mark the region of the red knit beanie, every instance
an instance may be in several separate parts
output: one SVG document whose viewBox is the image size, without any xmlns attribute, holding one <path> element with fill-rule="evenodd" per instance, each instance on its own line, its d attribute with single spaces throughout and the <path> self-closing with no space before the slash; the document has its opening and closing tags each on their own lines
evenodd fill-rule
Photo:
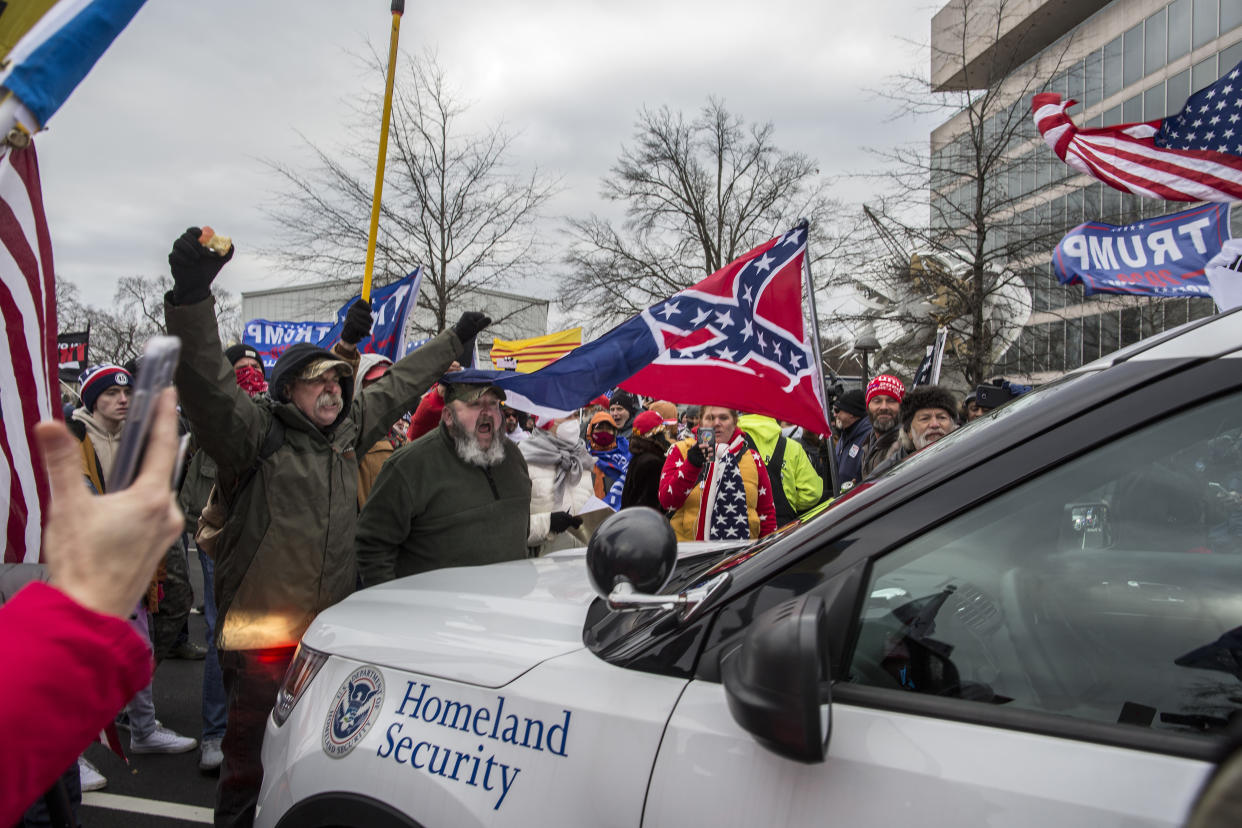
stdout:
<svg viewBox="0 0 1242 828">
<path fill-rule="evenodd" d="M 868 406 L 874 397 L 878 395 L 886 395 L 900 403 L 904 397 L 906 389 L 901 380 L 893 375 L 881 374 L 873 378 L 867 385 L 865 402 Z"/>
</svg>

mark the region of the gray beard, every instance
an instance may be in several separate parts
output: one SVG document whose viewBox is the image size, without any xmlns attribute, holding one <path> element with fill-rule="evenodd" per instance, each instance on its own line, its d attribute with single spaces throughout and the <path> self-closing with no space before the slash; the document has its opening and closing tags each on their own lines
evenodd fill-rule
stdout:
<svg viewBox="0 0 1242 828">
<path fill-rule="evenodd" d="M 872 421 L 872 430 L 878 435 L 884 435 L 889 433 L 897 427 L 898 423 L 897 419 L 894 418 L 889 421 L 891 423 L 888 427 L 881 429 L 875 421 Z"/>
<path fill-rule="evenodd" d="M 496 431 L 493 432 L 493 439 L 489 448 L 485 450 L 479 445 L 476 434 L 464 432 L 453 418 L 450 411 L 451 422 L 446 426 L 452 438 L 457 455 L 463 462 L 485 468 L 489 468 L 500 464 L 504 459 L 505 455 L 503 443 L 504 435 Z"/>
</svg>

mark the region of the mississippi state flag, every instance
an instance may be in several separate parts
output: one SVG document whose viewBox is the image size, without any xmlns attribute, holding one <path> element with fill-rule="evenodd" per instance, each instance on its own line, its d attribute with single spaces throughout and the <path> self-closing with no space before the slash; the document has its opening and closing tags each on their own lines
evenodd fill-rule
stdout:
<svg viewBox="0 0 1242 828">
<path fill-rule="evenodd" d="M 697 284 L 656 305 L 533 374 L 501 377 L 498 382 L 515 408 L 543 414 L 573 411 L 613 387 L 675 402 L 724 406 L 786 420 L 825 435 L 829 431 L 824 409 L 818 359 L 813 346 L 813 321 L 803 312 L 803 273 L 807 228 L 805 222 L 736 259 Z"/>
</svg>

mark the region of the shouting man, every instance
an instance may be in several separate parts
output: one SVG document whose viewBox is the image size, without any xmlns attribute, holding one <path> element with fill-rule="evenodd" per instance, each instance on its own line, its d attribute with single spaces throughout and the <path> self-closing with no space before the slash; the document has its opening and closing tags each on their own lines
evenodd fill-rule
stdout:
<svg viewBox="0 0 1242 828">
<path fill-rule="evenodd" d="M 442 567 L 484 564 L 526 558 L 531 488 L 526 462 L 514 443 L 504 434 L 500 406 L 505 392 L 490 383 L 497 372 L 467 369 L 444 376 L 445 405 L 438 428 L 399 450 L 384 464 L 358 521 L 356 548 L 359 570 L 364 586 Z"/>
</svg>

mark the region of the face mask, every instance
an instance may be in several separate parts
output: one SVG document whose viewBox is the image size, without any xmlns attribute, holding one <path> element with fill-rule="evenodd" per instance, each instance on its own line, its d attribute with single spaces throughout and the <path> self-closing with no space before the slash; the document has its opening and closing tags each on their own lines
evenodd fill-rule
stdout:
<svg viewBox="0 0 1242 828">
<path fill-rule="evenodd" d="M 615 435 L 605 430 L 597 430 L 591 433 L 591 440 L 596 449 L 603 450 L 612 447 L 615 443 Z"/>
<path fill-rule="evenodd" d="M 557 438 L 568 443 L 575 443 L 579 441 L 579 428 L 576 420 L 568 420 L 557 425 L 554 433 Z"/>
<path fill-rule="evenodd" d="M 265 380 L 262 371 L 254 366 L 246 365 L 235 369 L 236 380 L 239 387 L 251 397 L 268 390 L 268 384 Z"/>
</svg>

